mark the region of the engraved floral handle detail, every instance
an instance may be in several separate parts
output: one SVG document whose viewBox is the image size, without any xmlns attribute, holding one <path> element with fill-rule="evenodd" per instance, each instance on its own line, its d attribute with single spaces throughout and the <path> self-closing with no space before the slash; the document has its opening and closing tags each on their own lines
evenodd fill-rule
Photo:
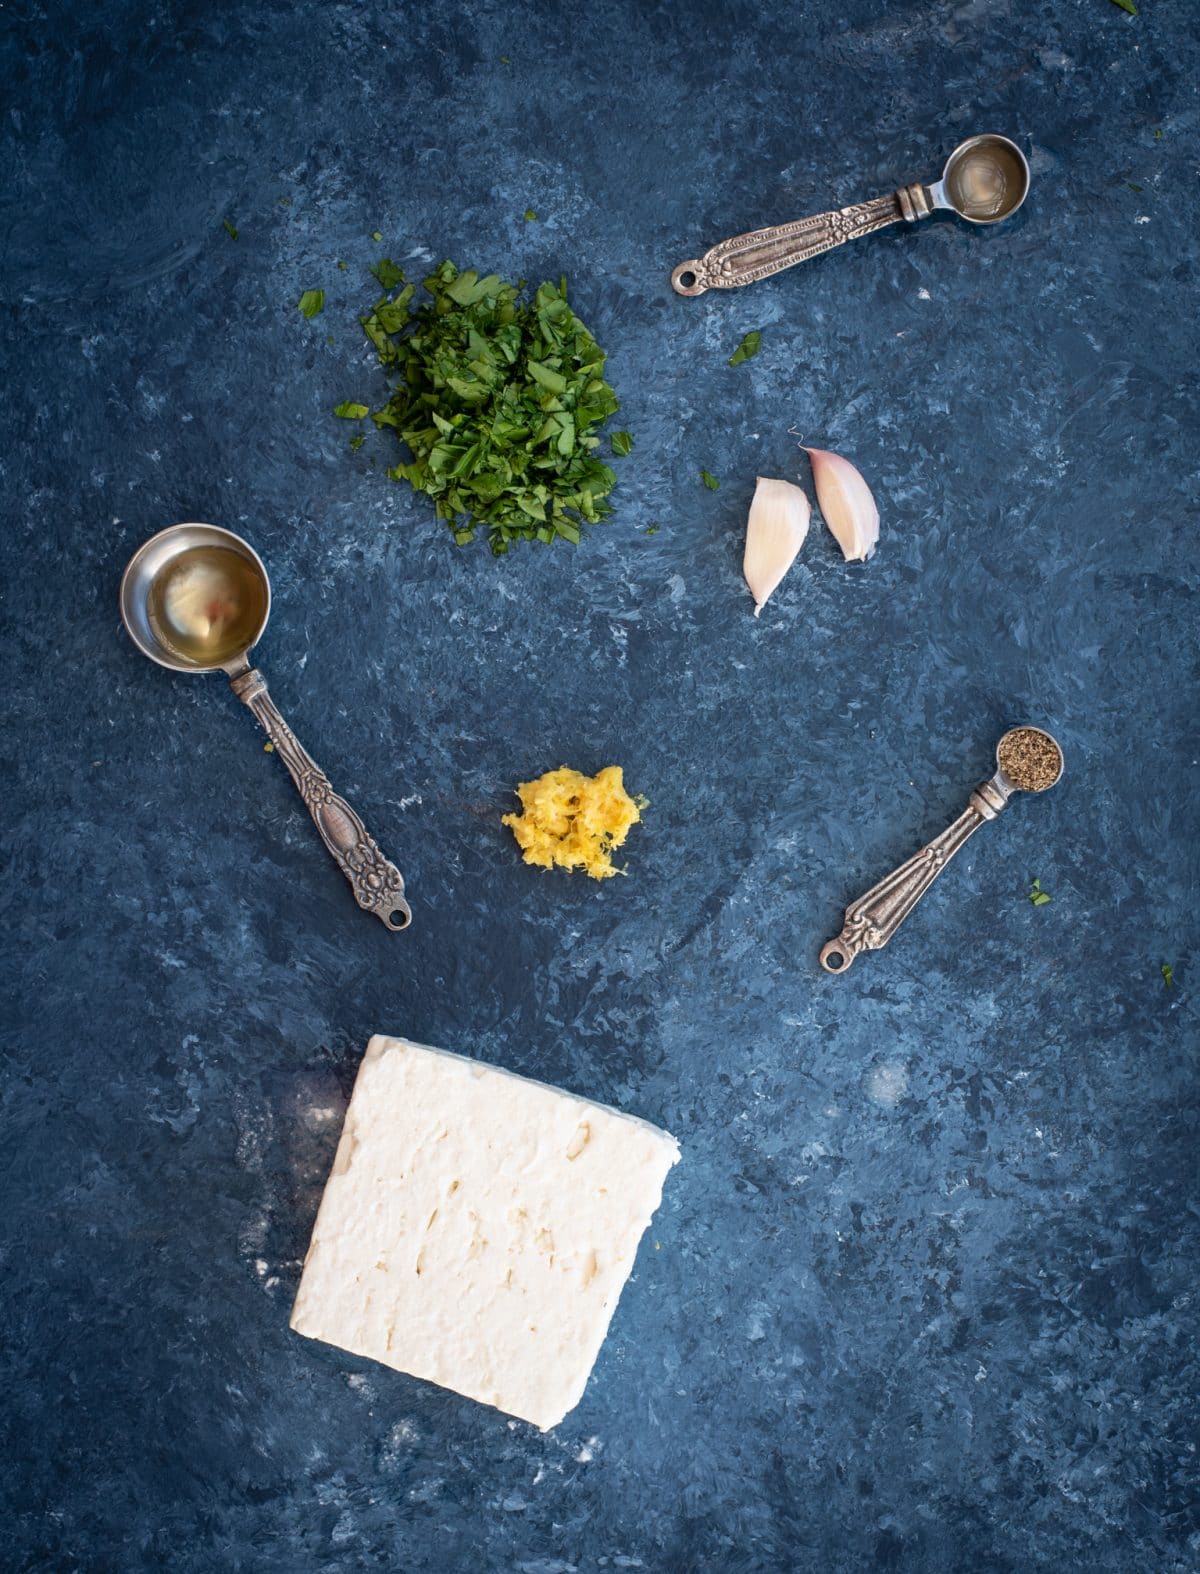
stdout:
<svg viewBox="0 0 1200 1574">
<path fill-rule="evenodd" d="M 928 188 L 918 182 L 883 197 L 787 223 L 735 236 L 710 249 L 703 257 L 681 263 L 672 274 L 672 286 L 681 295 L 696 296 L 710 289 L 738 287 L 761 280 L 849 241 L 900 221 L 915 222 L 934 211 Z"/>
<path fill-rule="evenodd" d="M 331 788 L 330 782 L 296 738 L 268 693 L 266 681 L 260 671 L 252 668 L 231 678 L 231 689 L 257 717 L 291 775 L 329 851 L 350 883 L 361 908 L 373 913 L 393 932 L 408 927 L 412 913 L 404 896 L 404 880 L 398 868 L 385 858 L 355 810 Z"/>
<path fill-rule="evenodd" d="M 819 958 L 821 966 L 830 973 L 844 973 L 864 950 L 885 947 L 949 861 L 977 829 L 1004 809 L 1013 788 L 999 775 L 983 783 L 971 795 L 967 808 L 947 829 L 847 908 L 842 933 L 823 947 Z"/>
</svg>

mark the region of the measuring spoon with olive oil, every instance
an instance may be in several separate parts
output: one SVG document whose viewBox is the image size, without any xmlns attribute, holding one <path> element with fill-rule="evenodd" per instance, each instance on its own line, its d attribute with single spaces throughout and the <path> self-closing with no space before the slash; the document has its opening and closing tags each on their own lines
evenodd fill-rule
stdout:
<svg viewBox="0 0 1200 1574">
<path fill-rule="evenodd" d="M 995 224 L 1015 213 L 1026 199 L 1031 176 L 1022 150 L 1008 138 L 993 133 L 969 137 L 951 152 L 940 180 L 930 185 L 917 182 L 859 204 L 732 237 L 713 247 L 700 258 L 681 263 L 671 275 L 672 286 L 680 295 L 695 296 L 715 288 L 735 288 L 766 278 L 856 238 L 901 221 L 913 223 L 943 208 L 974 224 Z"/>
<path fill-rule="evenodd" d="M 264 626 L 267 612 L 266 583 L 248 558 L 229 547 L 203 545 L 191 549 L 170 560 L 150 584 L 147 600 L 148 624 L 162 645 L 194 666 L 208 668 L 219 666 L 249 649 Z"/>
<path fill-rule="evenodd" d="M 269 695 L 265 678 L 250 662 L 250 653 L 265 629 L 270 609 L 270 587 L 264 564 L 248 543 L 230 531 L 207 524 L 179 524 L 159 533 L 134 553 L 121 582 L 120 607 L 124 625 L 139 650 L 158 664 L 175 671 L 193 673 L 225 670 L 234 692 L 256 716 L 291 775 L 327 847 L 348 881 L 360 906 L 396 932 L 407 927 L 411 918 L 401 871 L 383 856 L 355 810 L 333 790 L 326 776 L 299 743 Z"/>
</svg>

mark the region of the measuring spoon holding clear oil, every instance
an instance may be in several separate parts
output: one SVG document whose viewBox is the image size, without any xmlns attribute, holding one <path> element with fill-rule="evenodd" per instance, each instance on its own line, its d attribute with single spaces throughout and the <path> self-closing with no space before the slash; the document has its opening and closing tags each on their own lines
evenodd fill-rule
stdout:
<svg viewBox="0 0 1200 1574">
<path fill-rule="evenodd" d="M 914 223 L 943 208 L 974 224 L 991 225 L 1016 213 L 1028 194 L 1031 174 L 1021 149 L 1008 138 L 990 133 L 967 138 L 951 152 L 940 180 L 929 185 L 913 183 L 866 202 L 732 237 L 711 248 L 703 257 L 682 262 L 671 274 L 672 287 L 681 295 L 696 296 L 715 288 L 737 288 L 776 274 L 849 241 L 901 221 Z"/>
<path fill-rule="evenodd" d="M 349 882 L 360 907 L 375 914 L 393 932 L 406 928 L 412 918 L 399 869 L 384 857 L 355 810 L 333 790 L 325 774 L 302 747 L 270 697 L 264 675 L 250 663 L 249 655 L 264 631 L 270 611 L 270 587 L 264 564 L 248 543 L 230 531 L 207 524 L 179 524 L 160 532 L 137 551 L 124 572 L 120 592 L 120 614 L 131 639 L 144 655 L 170 670 L 192 673 L 225 670 L 234 692 L 257 717 L 292 777 L 330 853 Z"/>
</svg>

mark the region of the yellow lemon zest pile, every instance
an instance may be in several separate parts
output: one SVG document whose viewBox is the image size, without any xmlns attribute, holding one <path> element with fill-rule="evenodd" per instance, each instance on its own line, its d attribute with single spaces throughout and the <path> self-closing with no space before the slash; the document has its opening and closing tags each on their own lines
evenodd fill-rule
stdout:
<svg viewBox="0 0 1200 1574">
<path fill-rule="evenodd" d="M 610 853 L 624 843 L 631 827 L 640 820 L 639 804 L 625 791 L 621 766 L 608 766 L 590 777 L 565 766 L 517 787 L 523 813 L 505 815 L 502 822 L 512 828 L 525 862 L 546 868 L 583 869 L 591 878 L 604 879 L 623 872 L 613 866 Z"/>
</svg>

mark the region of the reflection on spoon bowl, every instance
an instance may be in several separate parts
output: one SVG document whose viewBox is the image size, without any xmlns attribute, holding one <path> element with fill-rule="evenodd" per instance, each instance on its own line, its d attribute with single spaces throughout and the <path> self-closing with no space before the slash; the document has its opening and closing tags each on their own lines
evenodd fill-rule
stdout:
<svg viewBox="0 0 1200 1574">
<path fill-rule="evenodd" d="M 1019 147 L 1009 139 L 993 133 L 970 137 L 953 150 L 946 164 L 942 179 L 929 188 L 933 206 L 949 209 L 970 222 L 981 224 L 996 223 L 1014 214 L 1028 195 L 1031 173 Z"/>
<path fill-rule="evenodd" d="M 161 532 L 139 548 L 126 569 L 120 592 L 121 617 L 141 652 L 164 667 L 187 672 L 203 672 L 223 668 L 231 673 L 248 667 L 248 653 L 265 630 L 270 608 L 270 588 L 264 564 L 248 543 L 230 531 L 207 524 L 183 524 Z"/>
</svg>

